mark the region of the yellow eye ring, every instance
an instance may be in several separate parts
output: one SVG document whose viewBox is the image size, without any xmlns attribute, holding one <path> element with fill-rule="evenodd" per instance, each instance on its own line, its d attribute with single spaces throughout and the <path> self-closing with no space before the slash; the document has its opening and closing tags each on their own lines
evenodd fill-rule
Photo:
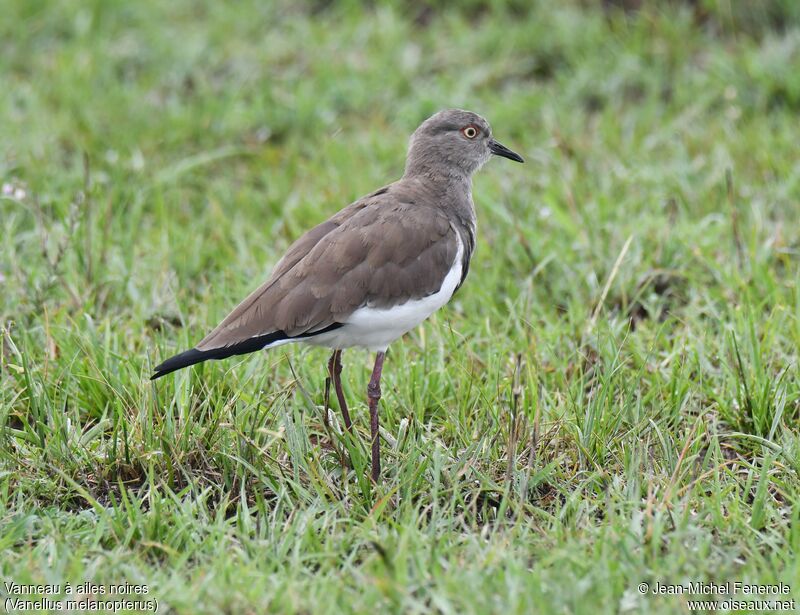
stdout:
<svg viewBox="0 0 800 615">
<path fill-rule="evenodd" d="M 464 136 L 469 139 L 474 139 L 478 134 L 478 129 L 473 125 L 469 125 L 464 127 L 461 131 Z"/>
</svg>

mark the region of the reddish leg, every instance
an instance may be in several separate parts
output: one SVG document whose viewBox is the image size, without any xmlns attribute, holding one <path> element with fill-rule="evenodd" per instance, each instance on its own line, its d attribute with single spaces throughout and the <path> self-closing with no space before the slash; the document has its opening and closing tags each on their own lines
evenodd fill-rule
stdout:
<svg viewBox="0 0 800 615">
<path fill-rule="evenodd" d="M 323 423 L 327 431 L 329 427 L 328 414 L 330 398 L 330 392 L 331 378 L 329 374 L 325 379 L 324 398 L 324 404 Z"/>
<path fill-rule="evenodd" d="M 343 391 L 340 377 L 342 369 L 341 358 L 342 351 L 338 349 L 333 352 L 329 360 L 328 365 L 329 376 L 333 382 L 337 397 L 344 420 L 346 431 L 352 432 L 352 425 L 345 397 Z"/>
<path fill-rule="evenodd" d="M 381 397 L 380 381 L 385 353 L 383 352 L 378 352 L 376 358 L 372 375 L 367 388 L 370 415 L 372 466 L 372 478 L 375 483 L 379 482 L 381 469 L 380 458 L 379 426 L 378 413 L 378 403 Z"/>
</svg>

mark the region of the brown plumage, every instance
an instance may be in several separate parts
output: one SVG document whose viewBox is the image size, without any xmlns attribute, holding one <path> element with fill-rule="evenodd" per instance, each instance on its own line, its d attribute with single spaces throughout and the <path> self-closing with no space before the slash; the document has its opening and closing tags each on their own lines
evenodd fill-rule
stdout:
<svg viewBox="0 0 800 615">
<path fill-rule="evenodd" d="M 277 265 L 269 279 L 242 302 L 210 333 L 196 347 L 200 351 L 234 344 L 252 337 L 275 331 L 282 331 L 291 337 L 314 332 L 344 321 L 361 306 L 386 307 L 431 295 L 439 289 L 454 260 L 457 250 L 456 230 L 444 214 L 433 207 L 418 204 L 409 194 L 406 186 L 394 184 L 352 204 L 299 238 Z"/>
<path fill-rule="evenodd" d="M 168 359 L 156 367 L 152 380 L 181 368 L 210 359 L 220 359 L 294 341 L 303 341 L 335 349 L 328 368 L 349 430 L 350 420 L 339 379 L 342 347 L 361 346 L 379 352 L 368 390 L 371 418 L 373 477 L 377 482 L 380 470 L 377 409 L 384 353 L 390 342 L 414 327 L 449 300 L 466 276 L 475 244 L 475 213 L 471 195 L 471 177 L 493 154 L 521 162 L 523 158 L 496 142 L 486 121 L 475 113 L 454 109 L 440 112 L 425 121 L 412 136 L 403 178 L 356 201 L 300 237 L 277 264 L 268 280 L 239 305 L 194 348 Z"/>
</svg>

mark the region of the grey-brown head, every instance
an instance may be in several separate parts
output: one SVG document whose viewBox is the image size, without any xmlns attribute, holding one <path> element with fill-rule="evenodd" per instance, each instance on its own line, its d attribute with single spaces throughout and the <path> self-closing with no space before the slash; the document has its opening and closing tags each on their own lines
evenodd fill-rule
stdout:
<svg viewBox="0 0 800 615">
<path fill-rule="evenodd" d="M 495 140 L 489 123 L 477 113 L 459 109 L 446 109 L 435 114 L 422 123 L 411 137 L 407 158 L 405 175 L 461 176 L 467 179 L 490 159 L 493 154 L 519 162 L 523 162 L 523 158 Z"/>
</svg>

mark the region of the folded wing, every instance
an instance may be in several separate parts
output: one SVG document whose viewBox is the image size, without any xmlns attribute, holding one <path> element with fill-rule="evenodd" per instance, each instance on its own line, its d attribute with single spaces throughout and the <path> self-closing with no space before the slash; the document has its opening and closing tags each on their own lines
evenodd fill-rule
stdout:
<svg viewBox="0 0 800 615">
<path fill-rule="evenodd" d="M 197 362 L 251 352 L 287 340 L 308 337 L 340 327 L 354 311 L 363 306 L 388 307 L 430 295 L 439 290 L 457 255 L 458 243 L 457 235 L 447 218 L 435 208 L 416 204 L 411 196 L 394 193 L 391 186 L 352 204 L 300 237 L 276 266 L 268 280 L 245 299 L 193 349 L 166 361 L 157 367 L 154 378 Z"/>
</svg>

